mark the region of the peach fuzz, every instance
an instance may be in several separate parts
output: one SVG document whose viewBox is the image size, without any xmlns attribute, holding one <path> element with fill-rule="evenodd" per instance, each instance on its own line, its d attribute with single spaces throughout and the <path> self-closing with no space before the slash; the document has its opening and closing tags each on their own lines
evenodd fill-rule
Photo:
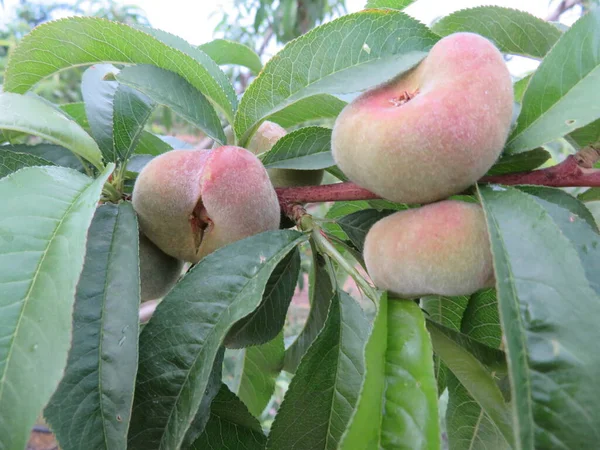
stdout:
<svg viewBox="0 0 600 450">
<path fill-rule="evenodd" d="M 433 202 L 460 192 L 474 183 L 485 174 L 498 158 L 508 137 L 513 107 L 513 90 L 510 75 L 500 52 L 486 39 L 473 33 L 456 33 L 440 40 L 416 68 L 389 82 L 364 93 L 344 108 L 338 117 L 333 130 L 332 149 L 335 161 L 351 181 L 391 201 L 410 204 Z"/>
<path fill-rule="evenodd" d="M 402 298 L 414 298 L 434 294 L 448 296 L 469 295 L 483 288 L 493 286 L 494 278 L 492 258 L 486 222 L 480 205 L 448 200 L 418 208 L 398 212 L 379 221 L 368 231 L 364 247 L 364 257 L 368 273 L 377 287 L 389 291 Z"/>
<path fill-rule="evenodd" d="M 213 150 L 172 150 L 152 160 L 139 175 L 133 191 L 132 202 L 138 216 L 140 230 L 166 254 L 185 261 L 197 262 L 208 254 L 225 245 L 261 232 L 279 228 L 280 210 L 275 191 L 261 162 L 247 150 L 233 146 L 224 146 Z"/>
</svg>

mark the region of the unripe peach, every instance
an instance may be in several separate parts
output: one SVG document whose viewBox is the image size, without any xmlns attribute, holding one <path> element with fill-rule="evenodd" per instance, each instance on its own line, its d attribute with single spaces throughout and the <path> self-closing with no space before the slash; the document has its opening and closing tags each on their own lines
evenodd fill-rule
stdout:
<svg viewBox="0 0 600 450">
<path fill-rule="evenodd" d="M 403 298 L 412 298 L 435 294 L 447 296 L 468 295 L 482 288 L 494 285 L 493 265 L 488 232 L 483 212 L 480 205 L 448 200 L 418 208 L 397 212 L 377 222 L 369 231 L 365 240 L 364 257 L 368 272 L 376 286 Z"/>
<path fill-rule="evenodd" d="M 139 239 L 139 263 L 141 287 L 141 301 L 143 302 L 164 297 L 170 290 L 178 280 L 182 272 L 184 262 L 164 253 L 144 235 L 140 232 Z"/>
<path fill-rule="evenodd" d="M 317 185 L 321 184 L 324 174 L 324 170 L 299 170 L 289 169 L 269 168 L 267 171 L 274 187 L 289 187 L 296 186 Z M 265 121 L 259 127 L 249 142 L 247 147 L 253 154 L 258 155 L 267 151 L 271 150 L 278 140 L 285 136 L 286 130 L 278 124 L 269 121 Z"/>
<path fill-rule="evenodd" d="M 159 156 L 146 165 L 137 178 L 131 200 L 138 217 L 140 230 L 166 254 L 185 261 L 196 262 L 216 249 L 233 242 L 269 230 L 279 229 L 280 210 L 276 194 L 262 163 L 251 152 L 239 147 L 226 146 L 211 150 L 173 150 Z"/>
<path fill-rule="evenodd" d="M 416 68 L 398 78 L 364 93 L 344 108 L 336 120 L 332 137 L 332 148 L 335 162 L 351 181 L 389 200 L 402 203 L 426 203 L 446 198 L 462 191 L 483 176 L 494 163 L 500 154 L 508 136 L 513 106 L 513 90 L 509 73 L 501 53 L 486 39 L 473 33 L 455 33 L 440 40 Z"/>
</svg>

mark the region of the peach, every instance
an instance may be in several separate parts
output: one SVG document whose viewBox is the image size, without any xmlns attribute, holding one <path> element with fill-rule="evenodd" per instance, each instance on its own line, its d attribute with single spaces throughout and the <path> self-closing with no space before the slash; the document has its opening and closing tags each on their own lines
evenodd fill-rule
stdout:
<svg viewBox="0 0 600 450">
<path fill-rule="evenodd" d="M 351 181 L 389 200 L 401 203 L 426 203 L 440 200 L 461 192 L 482 177 L 498 158 L 508 137 L 513 107 L 513 90 L 510 75 L 501 53 L 486 39 L 473 33 L 455 33 L 444 38 L 434 45 L 427 57 L 414 69 L 389 82 L 364 93 L 344 108 L 336 120 L 332 137 L 332 151 L 336 163 Z"/>
<path fill-rule="evenodd" d="M 289 169 L 269 168 L 267 171 L 274 187 L 289 187 L 296 186 L 317 185 L 321 184 L 324 174 L 324 170 L 301 170 Z M 247 147 L 253 154 L 258 155 L 272 149 L 276 142 L 286 134 L 286 130 L 277 124 L 269 121 L 264 121 L 259 127 L 249 142 Z"/>
<path fill-rule="evenodd" d="M 184 262 L 164 253 L 144 235 L 140 232 L 139 239 L 139 263 L 141 287 L 141 301 L 144 302 L 150 300 L 160 299 L 166 295 L 178 280 L 182 272 Z"/>
<path fill-rule="evenodd" d="M 139 174 L 133 190 L 132 201 L 142 232 L 165 253 L 180 260 L 195 262 L 222 246 L 265 231 L 278 229 L 280 220 L 280 210 L 276 193 L 261 162 L 251 153 L 243 148 L 232 146 L 225 146 L 212 150 L 172 150 L 153 159 Z"/>
<path fill-rule="evenodd" d="M 364 246 L 364 257 L 368 273 L 377 287 L 389 291 L 402 298 L 414 298 L 426 295 L 442 295 L 446 296 L 469 295 L 480 289 L 494 285 L 493 264 L 485 217 L 480 205 L 451 200 L 447 200 L 421 207 L 397 212 L 377 222 L 367 233 Z"/>
</svg>

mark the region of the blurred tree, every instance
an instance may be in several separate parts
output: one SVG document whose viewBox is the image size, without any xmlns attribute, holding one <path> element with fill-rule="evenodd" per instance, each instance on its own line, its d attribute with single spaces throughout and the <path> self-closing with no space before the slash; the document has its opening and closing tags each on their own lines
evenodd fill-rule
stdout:
<svg viewBox="0 0 600 450">
<path fill-rule="evenodd" d="M 233 0 L 233 7 L 224 8 L 220 11 L 221 19 L 215 30 L 215 34 L 220 37 L 242 43 L 253 49 L 262 57 L 271 45 L 275 49 L 285 43 L 305 33 L 314 27 L 346 12 L 345 0 Z M 243 91 L 248 83 L 250 75 L 247 70 L 235 67 L 229 70 L 230 75 L 239 91 Z"/>
<path fill-rule="evenodd" d="M 587 12 L 591 9 L 599 5 L 600 5 L 600 0 L 561 0 L 551 12 L 547 15 L 546 20 L 551 21 L 559 21 L 561 15 L 565 12 L 577 6 L 581 8 L 581 13 L 583 14 Z"/>
</svg>

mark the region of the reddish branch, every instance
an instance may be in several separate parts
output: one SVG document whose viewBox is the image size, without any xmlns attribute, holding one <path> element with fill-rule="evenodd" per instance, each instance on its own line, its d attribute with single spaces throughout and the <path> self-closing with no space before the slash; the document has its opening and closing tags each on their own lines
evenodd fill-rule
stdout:
<svg viewBox="0 0 600 450">
<path fill-rule="evenodd" d="M 518 185 L 522 184 L 558 187 L 600 187 L 600 169 L 592 169 L 581 166 L 590 164 L 588 159 L 584 160 L 578 155 L 568 157 L 564 162 L 552 167 L 533 171 L 483 177 L 479 183 L 489 183 L 509 185 Z M 295 204 L 334 201 L 368 200 L 381 198 L 375 194 L 350 182 L 327 185 L 283 188 L 277 188 L 277 192 L 282 209 L 287 213 L 291 213 Z"/>
</svg>

